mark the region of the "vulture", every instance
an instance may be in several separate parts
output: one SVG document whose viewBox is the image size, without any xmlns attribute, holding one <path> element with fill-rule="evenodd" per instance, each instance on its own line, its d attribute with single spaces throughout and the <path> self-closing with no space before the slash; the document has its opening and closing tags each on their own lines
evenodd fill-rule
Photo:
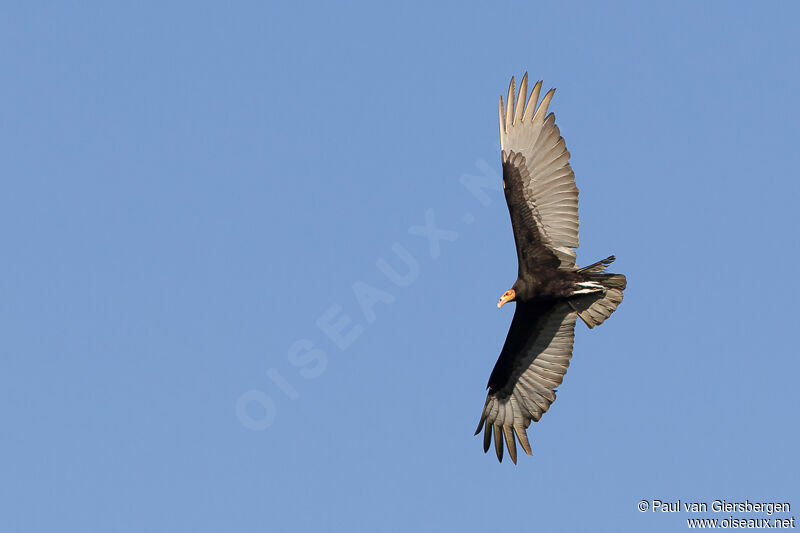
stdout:
<svg viewBox="0 0 800 533">
<path fill-rule="evenodd" d="M 625 275 L 608 273 L 605 269 L 616 259 L 613 255 L 583 268 L 577 267 L 575 250 L 578 246 L 578 192 L 569 160 L 570 156 L 553 114 L 546 112 L 555 92 L 551 88 L 539 102 L 542 81 L 536 82 L 529 96 L 526 72 L 517 94 L 512 76 L 505 103 L 500 96 L 499 115 L 503 187 L 515 240 L 518 263 L 517 281 L 499 298 L 498 309 L 512 300 L 517 305 L 506 340 L 488 381 L 488 393 L 475 435 L 484 430 L 483 442 L 484 452 L 488 452 L 492 439 L 498 460 L 503 461 L 504 442 L 515 465 L 517 458 L 516 439 L 528 456 L 532 453 L 526 429 L 544 414 L 556 398 L 556 388 L 561 384 L 571 359 L 576 322 L 579 317 L 589 328 L 600 325 L 613 313 L 622 300 L 626 282 Z"/>
</svg>

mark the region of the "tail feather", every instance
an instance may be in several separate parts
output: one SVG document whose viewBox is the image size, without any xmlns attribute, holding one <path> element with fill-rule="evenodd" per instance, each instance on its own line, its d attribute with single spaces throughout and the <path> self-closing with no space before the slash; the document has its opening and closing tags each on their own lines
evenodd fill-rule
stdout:
<svg viewBox="0 0 800 533">
<path fill-rule="evenodd" d="M 592 281 L 595 281 L 607 288 L 624 290 L 626 287 L 626 279 L 624 275 L 620 274 L 607 274 L 595 274 L 591 275 Z"/>
<path fill-rule="evenodd" d="M 601 324 L 614 312 L 623 299 L 623 291 L 626 287 L 626 277 L 621 274 L 604 273 L 605 268 L 614 260 L 614 255 L 603 260 L 583 268 L 578 271 L 586 274 L 587 281 L 595 282 L 603 286 L 605 290 L 602 292 L 578 296 L 569 300 L 570 305 L 577 311 L 579 316 L 588 327 L 592 328 Z"/>
<path fill-rule="evenodd" d="M 578 269 L 578 272 L 583 273 L 597 272 L 601 272 L 615 260 L 615 256 L 612 255 L 608 257 L 591 265 Z"/>
</svg>

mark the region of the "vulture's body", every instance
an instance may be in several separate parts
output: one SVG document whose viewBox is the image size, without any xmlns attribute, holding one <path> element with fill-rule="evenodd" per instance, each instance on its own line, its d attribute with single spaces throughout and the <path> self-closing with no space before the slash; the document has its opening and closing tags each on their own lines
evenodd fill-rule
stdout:
<svg viewBox="0 0 800 533">
<path fill-rule="evenodd" d="M 499 301 L 498 308 L 510 301 L 516 301 L 516 308 L 506 341 L 488 382 L 489 391 L 476 435 L 484 428 L 484 451 L 488 451 L 493 436 L 498 459 L 502 461 L 504 440 L 512 460 L 516 462 L 516 439 L 528 454 L 532 454 L 526 431 L 532 421 L 537 421 L 555 399 L 555 390 L 565 375 L 572 353 L 575 325 L 579 317 L 591 328 L 600 324 L 611 315 L 621 301 L 626 282 L 624 275 L 606 273 L 605 268 L 614 260 L 613 256 L 583 268 L 577 267 L 575 250 L 578 246 L 578 193 L 564 140 L 561 136 L 553 115 L 546 112 L 555 90 L 550 90 L 539 103 L 541 80 L 527 97 L 527 73 L 521 83 L 515 106 L 515 84 L 512 77 L 506 102 L 500 99 L 500 128 L 504 191 L 510 213 L 519 264 L 518 279 Z"/>
</svg>

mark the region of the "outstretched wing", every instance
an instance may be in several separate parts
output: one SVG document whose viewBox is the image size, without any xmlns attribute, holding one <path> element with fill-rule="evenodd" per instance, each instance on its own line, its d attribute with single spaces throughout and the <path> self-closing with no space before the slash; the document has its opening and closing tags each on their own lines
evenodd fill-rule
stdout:
<svg viewBox="0 0 800 533">
<path fill-rule="evenodd" d="M 518 303 L 505 344 L 490 377 L 487 398 L 476 434 L 485 426 L 484 451 L 488 451 L 493 435 L 497 457 L 501 462 L 503 457 L 503 439 L 507 445 L 511 459 L 516 464 L 515 434 L 526 454 L 532 454 L 526 431 L 532 421 L 538 421 L 556 398 L 555 390 L 561 383 L 571 360 L 577 312 L 565 302 L 547 303 Z"/>
<path fill-rule="evenodd" d="M 503 182 L 517 247 L 520 274 L 533 271 L 540 265 L 554 264 L 563 269 L 575 269 L 575 248 L 579 246 L 578 191 L 569 162 L 570 155 L 556 125 L 553 113 L 547 114 L 547 109 L 554 94 L 554 88 L 547 92 L 538 104 L 542 81 L 537 82 L 528 98 L 526 73 L 522 80 L 515 104 L 515 83 L 512 77 L 506 103 L 500 98 L 499 117 L 503 170 Z"/>
</svg>

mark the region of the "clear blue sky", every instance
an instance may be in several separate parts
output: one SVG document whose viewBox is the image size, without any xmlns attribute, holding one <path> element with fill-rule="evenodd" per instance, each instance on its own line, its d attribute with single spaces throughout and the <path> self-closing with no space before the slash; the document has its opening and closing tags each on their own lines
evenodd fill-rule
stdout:
<svg viewBox="0 0 800 533">
<path fill-rule="evenodd" d="M 685 516 L 637 512 L 639 499 L 790 501 L 800 516 L 797 327 L 800 67 L 796 4 L 733 2 L 668 4 L 528 2 L 386 6 L 242 2 L 233 7 L 192 2 L 113 7 L 98 3 L 6 5 L 0 25 L 2 124 L 0 131 L 3 193 L 0 197 L 0 420 L 0 530 L 12 532 L 161 531 L 673 531 L 685 529 Z M 558 90 L 552 106 L 571 153 L 581 197 L 581 264 L 616 253 L 615 269 L 629 276 L 625 301 L 612 319 L 594 331 L 578 326 L 573 361 L 553 408 L 530 431 L 535 456 L 498 464 L 472 435 L 486 394 L 484 388 L 514 311 L 494 304 L 516 277 L 516 260 L 508 213 L 499 189 L 478 198 L 463 185 L 466 176 L 499 176 L 497 97 L 526 71 Z M 448 237 L 433 248 L 412 228 L 424 226 L 428 212 Z M 357 297 L 375 299 L 365 312 Z"/>
</svg>

